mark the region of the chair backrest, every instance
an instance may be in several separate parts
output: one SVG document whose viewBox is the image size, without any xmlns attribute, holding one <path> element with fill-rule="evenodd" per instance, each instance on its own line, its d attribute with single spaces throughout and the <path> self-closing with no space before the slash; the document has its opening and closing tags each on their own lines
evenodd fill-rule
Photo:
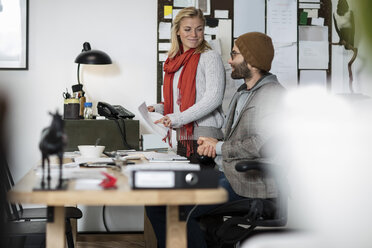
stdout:
<svg viewBox="0 0 372 248">
<path fill-rule="evenodd" d="M 6 158 L 3 155 L 1 158 L 1 167 L 0 171 L 2 180 L 3 181 L 2 188 L 2 194 L 6 195 L 9 190 L 11 190 L 14 185 L 14 181 L 9 168 Z M 10 203 L 5 199 L 4 205 L 5 209 L 6 216 L 8 221 L 18 220 L 20 219 L 19 212 L 24 211 L 22 206 L 23 205 Z"/>
</svg>

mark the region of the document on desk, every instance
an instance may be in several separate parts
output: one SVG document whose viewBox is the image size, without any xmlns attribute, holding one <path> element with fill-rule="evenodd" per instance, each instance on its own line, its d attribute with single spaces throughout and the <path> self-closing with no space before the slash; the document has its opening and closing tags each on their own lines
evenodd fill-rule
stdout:
<svg viewBox="0 0 372 248">
<path fill-rule="evenodd" d="M 153 112 L 148 112 L 146 103 L 144 101 L 138 108 L 139 111 L 141 115 L 147 124 L 158 134 L 163 138 L 165 138 L 167 135 L 169 128 L 164 127 L 164 125 L 159 123 L 160 124 L 157 124 L 153 123 L 157 120 L 162 119 L 160 118 L 165 117 L 159 113 Z"/>
<path fill-rule="evenodd" d="M 73 167 L 75 168 L 67 168 L 69 169 L 64 168 L 63 171 L 62 175 L 63 179 L 103 179 L 106 177 L 101 173 L 103 172 L 107 172 L 107 168 L 98 168 L 82 169 L 78 167 Z M 60 171 L 56 168 L 52 168 L 50 172 L 52 178 L 58 178 Z M 42 168 L 38 166 L 35 170 L 35 174 L 40 178 L 42 177 Z M 44 171 L 45 175 L 47 175 L 47 166 L 45 166 Z"/>
<path fill-rule="evenodd" d="M 144 157 L 151 163 L 173 162 L 189 162 L 188 158 L 178 155 L 175 153 L 169 152 L 165 153 L 153 152 L 145 152 L 147 153 L 143 153 Z"/>
</svg>

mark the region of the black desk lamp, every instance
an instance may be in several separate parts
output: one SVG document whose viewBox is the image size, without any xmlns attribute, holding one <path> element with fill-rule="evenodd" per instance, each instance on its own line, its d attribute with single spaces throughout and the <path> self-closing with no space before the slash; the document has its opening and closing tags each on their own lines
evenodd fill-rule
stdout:
<svg viewBox="0 0 372 248">
<path fill-rule="evenodd" d="M 99 65 L 108 64 L 112 64 L 112 61 L 110 57 L 105 52 L 98 50 L 91 50 L 91 46 L 90 46 L 89 42 L 84 42 L 82 51 L 76 58 L 74 63 L 78 63 L 77 75 L 78 79 L 78 84 L 81 85 L 80 80 L 80 64 L 92 64 Z"/>
</svg>

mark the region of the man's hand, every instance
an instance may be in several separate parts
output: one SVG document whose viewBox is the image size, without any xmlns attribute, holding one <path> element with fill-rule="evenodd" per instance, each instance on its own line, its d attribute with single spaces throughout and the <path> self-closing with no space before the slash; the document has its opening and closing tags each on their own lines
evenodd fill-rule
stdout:
<svg viewBox="0 0 372 248">
<path fill-rule="evenodd" d="M 156 124 L 161 123 L 166 127 L 171 127 L 171 123 L 172 125 L 170 118 L 168 116 L 164 116 L 164 117 L 160 119 L 155 121 L 154 123 Z"/>
<path fill-rule="evenodd" d="M 216 157 L 216 145 L 218 142 L 218 140 L 214 138 L 208 137 L 200 137 L 197 142 L 199 146 L 198 147 L 197 151 L 199 155 L 204 156 L 212 157 L 212 158 Z"/>
</svg>

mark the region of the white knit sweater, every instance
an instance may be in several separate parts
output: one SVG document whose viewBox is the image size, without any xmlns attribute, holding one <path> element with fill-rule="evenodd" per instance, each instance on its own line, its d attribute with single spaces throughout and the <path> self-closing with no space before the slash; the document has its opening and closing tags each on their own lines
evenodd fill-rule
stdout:
<svg viewBox="0 0 372 248">
<path fill-rule="evenodd" d="M 196 80 L 196 97 L 195 104 L 183 112 L 180 112 L 174 109 L 174 113 L 168 115 L 170 118 L 172 123 L 172 127 L 176 129 L 191 122 L 194 122 L 194 140 L 201 136 L 214 137 L 220 139 L 223 137 L 221 129 L 224 119 L 222 108 L 222 104 L 225 88 L 225 72 L 222 60 L 219 54 L 211 49 L 201 54 L 197 69 Z M 179 76 L 182 70 L 182 67 L 175 73 L 173 85 L 178 85 Z M 155 111 L 161 113 L 164 111 L 163 104 L 154 104 Z M 174 94 L 174 98 L 176 98 L 178 94 Z M 174 108 L 179 108 L 179 106 L 175 106 Z"/>
</svg>

